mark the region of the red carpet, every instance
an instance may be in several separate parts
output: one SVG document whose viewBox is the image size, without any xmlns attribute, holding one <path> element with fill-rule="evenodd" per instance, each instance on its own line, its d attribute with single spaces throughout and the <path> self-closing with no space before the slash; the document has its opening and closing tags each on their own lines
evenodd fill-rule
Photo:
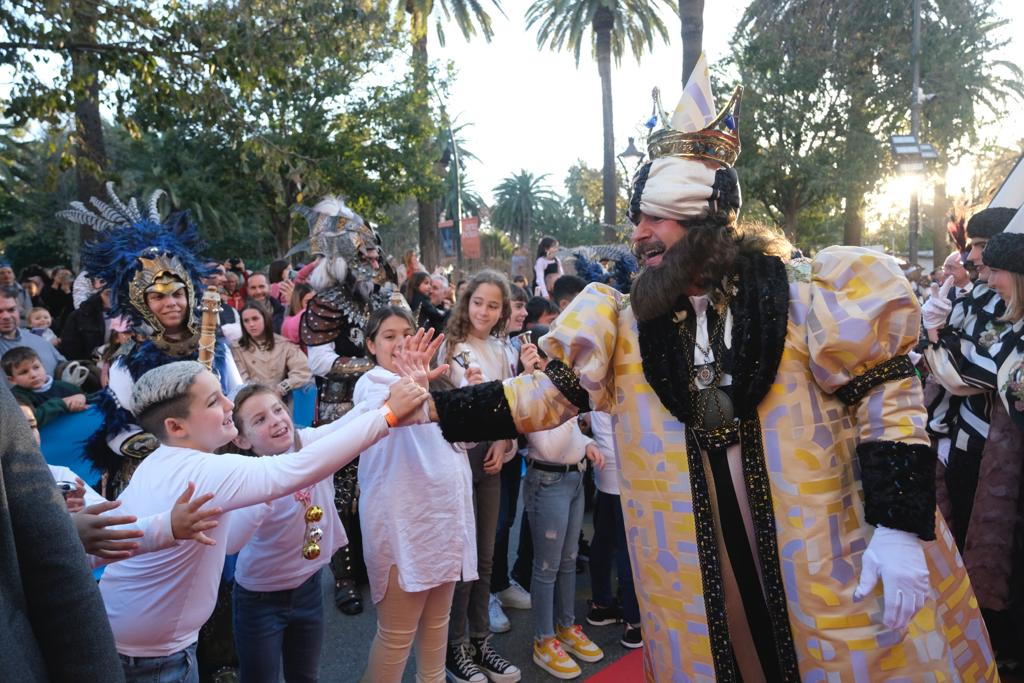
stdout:
<svg viewBox="0 0 1024 683">
<path fill-rule="evenodd" d="M 637 649 L 614 663 L 593 676 L 586 679 L 587 683 L 641 683 L 643 679 L 643 649 Z"/>
</svg>

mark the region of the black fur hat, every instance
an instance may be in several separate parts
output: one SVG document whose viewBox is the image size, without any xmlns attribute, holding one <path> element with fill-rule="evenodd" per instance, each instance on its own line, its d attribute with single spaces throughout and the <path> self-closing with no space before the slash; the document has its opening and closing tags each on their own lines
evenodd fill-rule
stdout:
<svg viewBox="0 0 1024 683">
<path fill-rule="evenodd" d="M 983 261 L 986 266 L 1019 274 L 1024 274 L 1024 233 L 1008 233 L 1004 232 L 993 236 L 989 241 L 983 253 Z"/>
<path fill-rule="evenodd" d="M 1016 213 L 1016 209 L 1004 207 L 984 209 L 970 218 L 966 228 L 968 237 L 986 239 L 1003 232 Z"/>
</svg>

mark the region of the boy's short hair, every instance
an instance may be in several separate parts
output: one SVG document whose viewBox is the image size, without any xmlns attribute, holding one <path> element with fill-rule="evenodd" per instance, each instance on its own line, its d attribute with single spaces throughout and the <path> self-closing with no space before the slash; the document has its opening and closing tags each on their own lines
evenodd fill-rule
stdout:
<svg viewBox="0 0 1024 683">
<path fill-rule="evenodd" d="M 28 361 L 35 360 L 41 360 L 37 352 L 31 348 L 22 346 L 13 348 L 4 353 L 0 361 L 0 365 L 8 377 L 12 376 L 16 366 Z"/>
<path fill-rule="evenodd" d="M 510 285 L 511 297 L 510 297 L 512 301 L 526 303 L 529 301 L 530 297 L 526 290 L 520 286 L 514 285 Z"/>
<path fill-rule="evenodd" d="M 578 276 L 566 274 L 561 276 L 555 281 L 551 291 L 551 297 L 556 304 L 560 304 L 561 300 L 566 299 L 572 299 L 586 288 L 587 282 Z"/>
<path fill-rule="evenodd" d="M 135 416 L 142 428 L 162 441 L 167 437 L 164 421 L 169 418 L 183 419 L 188 417 L 190 410 L 190 402 L 189 391 L 197 376 L 207 368 L 197 361 L 179 361 L 160 366 L 148 371 L 136 382 L 132 394 Z"/>
<path fill-rule="evenodd" d="M 32 307 L 28 313 L 28 317 L 35 313 L 40 312 L 45 312 L 48 314 L 52 315 L 48 309 L 44 307 Z"/>
</svg>

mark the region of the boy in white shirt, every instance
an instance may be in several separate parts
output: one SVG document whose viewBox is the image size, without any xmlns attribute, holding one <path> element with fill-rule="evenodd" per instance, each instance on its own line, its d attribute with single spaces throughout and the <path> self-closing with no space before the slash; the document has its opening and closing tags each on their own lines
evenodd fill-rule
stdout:
<svg viewBox="0 0 1024 683">
<path fill-rule="evenodd" d="M 341 467 L 386 434 L 389 428 L 418 409 L 426 397 L 426 391 L 407 379 L 395 384 L 382 408 L 361 412 L 355 409 L 332 425 L 332 432 L 304 449 L 271 458 L 252 458 L 235 454 L 213 455 L 238 434 L 232 420 L 232 403 L 223 395 L 217 378 L 196 361 L 181 361 L 150 370 L 137 381 L 132 396 L 138 423 L 162 444 L 142 462 L 119 499 L 139 517 L 168 509 L 178 491 L 191 481 L 202 491 L 214 493 L 225 512 L 209 535 L 216 544 L 179 543 L 166 549 L 128 559 L 109 567 L 99 583 L 127 682 L 150 680 L 157 671 L 168 680 L 199 683 L 195 653 L 198 631 L 212 613 L 225 555 L 239 551 L 270 508 L 264 503 L 313 484 Z"/>
</svg>

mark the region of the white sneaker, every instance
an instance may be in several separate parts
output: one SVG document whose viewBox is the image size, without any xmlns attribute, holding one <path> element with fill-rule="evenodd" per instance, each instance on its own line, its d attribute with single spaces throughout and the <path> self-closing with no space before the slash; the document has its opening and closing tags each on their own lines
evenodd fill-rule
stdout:
<svg viewBox="0 0 1024 683">
<path fill-rule="evenodd" d="M 511 628 L 510 621 L 503 611 L 501 602 L 496 594 L 490 594 L 489 601 L 489 623 L 490 631 L 494 633 L 501 633 L 508 632 Z"/>
<path fill-rule="evenodd" d="M 511 581 L 509 587 L 497 594 L 502 606 L 506 608 L 521 609 L 526 610 L 532 608 L 532 601 L 530 593 L 515 581 Z"/>
</svg>

